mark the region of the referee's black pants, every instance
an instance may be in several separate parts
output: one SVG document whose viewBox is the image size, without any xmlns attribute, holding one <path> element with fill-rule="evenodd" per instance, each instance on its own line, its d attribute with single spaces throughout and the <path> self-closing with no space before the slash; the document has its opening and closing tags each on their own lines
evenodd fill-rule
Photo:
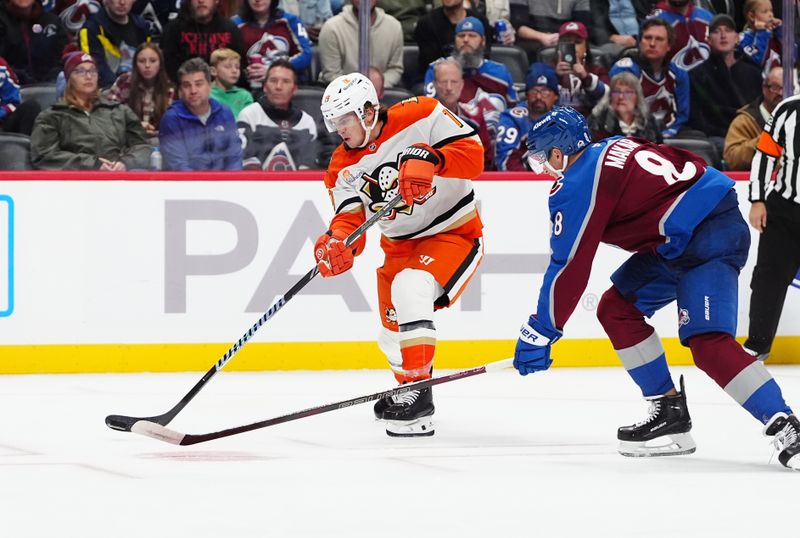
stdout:
<svg viewBox="0 0 800 538">
<path fill-rule="evenodd" d="M 766 201 L 767 215 L 767 224 L 759 240 L 757 259 L 751 282 L 751 298 L 749 316 L 750 321 L 748 337 L 745 343 L 745 347 L 760 354 L 769 352 L 776 334 L 788 287 L 800 268 L 800 204 L 788 201 L 773 192 Z"/>
</svg>

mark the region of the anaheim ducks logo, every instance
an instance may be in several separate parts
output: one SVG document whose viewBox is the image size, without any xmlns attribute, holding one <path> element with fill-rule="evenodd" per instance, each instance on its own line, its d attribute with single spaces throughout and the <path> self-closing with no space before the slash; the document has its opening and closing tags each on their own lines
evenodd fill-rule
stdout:
<svg viewBox="0 0 800 538">
<path fill-rule="evenodd" d="M 373 212 L 378 212 L 389 201 L 399 195 L 399 171 L 396 163 L 384 163 L 374 170 L 371 174 L 363 173 L 361 177 L 364 181 L 360 189 L 364 193 L 368 196 L 371 201 L 368 208 Z M 410 215 L 413 211 L 413 205 L 411 206 L 401 203 L 392 210 L 383 220 L 394 220 L 399 212 Z"/>
</svg>

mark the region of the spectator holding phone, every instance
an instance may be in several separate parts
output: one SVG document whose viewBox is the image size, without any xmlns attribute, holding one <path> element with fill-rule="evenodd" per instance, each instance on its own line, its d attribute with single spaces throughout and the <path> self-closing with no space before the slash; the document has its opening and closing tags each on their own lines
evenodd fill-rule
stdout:
<svg viewBox="0 0 800 538">
<path fill-rule="evenodd" d="M 555 69 L 559 78 L 560 92 L 560 105 L 570 106 L 582 114 L 588 117 L 594 107 L 603 97 L 607 91 L 608 74 L 601 66 L 592 66 L 590 51 L 587 44 L 588 34 L 584 24 L 577 21 L 570 21 L 562 24 L 559 30 L 558 57 Z"/>
</svg>

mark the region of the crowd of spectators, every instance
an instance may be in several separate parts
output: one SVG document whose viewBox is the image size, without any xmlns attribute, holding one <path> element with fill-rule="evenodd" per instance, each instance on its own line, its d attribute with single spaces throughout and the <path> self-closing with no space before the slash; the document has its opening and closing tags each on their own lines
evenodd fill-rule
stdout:
<svg viewBox="0 0 800 538">
<path fill-rule="evenodd" d="M 486 170 L 525 170 L 525 138 L 531 123 L 558 104 L 571 106 L 587 117 L 595 139 L 629 134 L 655 141 L 706 140 L 712 142 L 717 166 L 746 170 L 758 132 L 783 94 L 780 0 L 345 0 L 57 0 L 0 0 L 0 131 L 30 135 L 32 165 L 44 169 L 132 169 L 213 170 L 325 168 L 336 140 L 326 131 L 313 102 L 294 103 L 299 91 L 321 87 L 338 76 L 358 69 L 360 6 L 368 1 L 371 77 L 381 100 L 389 90 L 431 96 L 475 127 L 484 145 Z M 48 108 L 24 99 L 26 86 L 58 82 L 58 102 Z M 492 52 L 514 46 L 528 67 L 516 72 Z M 416 47 L 410 62 L 403 53 L 410 45 Z M 159 160 L 149 158 L 156 147 Z"/>
</svg>

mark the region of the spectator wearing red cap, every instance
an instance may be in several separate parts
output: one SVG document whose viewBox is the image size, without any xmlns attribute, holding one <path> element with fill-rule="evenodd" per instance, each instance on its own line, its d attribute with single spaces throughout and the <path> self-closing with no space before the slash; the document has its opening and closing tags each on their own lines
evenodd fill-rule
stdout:
<svg viewBox="0 0 800 538">
<path fill-rule="evenodd" d="M 130 0 L 103 0 L 102 9 L 88 17 L 78 35 L 78 42 L 83 52 L 91 54 L 98 63 L 100 88 L 109 88 L 119 75 L 130 71 L 134 68 L 133 59 L 137 47 L 151 38 L 150 25 L 142 16 L 130 13 L 134 3 Z"/>
<path fill-rule="evenodd" d="M 516 45 L 524 49 L 528 53 L 529 62 L 535 62 L 541 49 L 557 46 L 559 38 L 559 29 L 562 24 L 568 21 L 577 21 L 589 26 L 592 25 L 590 6 L 590 0 L 518 0 L 510 3 L 511 22 L 516 30 Z"/>
<path fill-rule="evenodd" d="M 67 42 L 67 36 L 59 17 L 51 12 L 45 12 L 39 0 L 0 0 L 0 56 L 4 57 L 15 72 L 21 85 L 34 83 L 55 81 L 61 67 L 59 61 L 62 50 Z"/>
<path fill-rule="evenodd" d="M 560 96 L 560 105 L 570 106 L 588 117 L 594 107 L 603 97 L 607 91 L 608 76 L 606 70 L 600 66 L 593 64 L 590 51 L 587 44 L 588 33 L 584 24 L 578 21 L 569 21 L 562 24 L 559 29 L 558 56 L 555 69 L 558 76 L 561 91 Z M 574 58 L 570 57 L 574 51 Z"/>
<path fill-rule="evenodd" d="M 37 117 L 31 138 L 31 154 L 32 162 L 36 168 L 50 170 L 103 170 L 120 171 L 130 169 L 144 169 L 148 164 L 151 147 L 139 119 L 129 107 L 100 97 L 97 64 L 91 55 L 80 52 L 74 52 L 67 55 L 64 64 L 64 73 L 67 83 L 64 98 Z"/>
</svg>

